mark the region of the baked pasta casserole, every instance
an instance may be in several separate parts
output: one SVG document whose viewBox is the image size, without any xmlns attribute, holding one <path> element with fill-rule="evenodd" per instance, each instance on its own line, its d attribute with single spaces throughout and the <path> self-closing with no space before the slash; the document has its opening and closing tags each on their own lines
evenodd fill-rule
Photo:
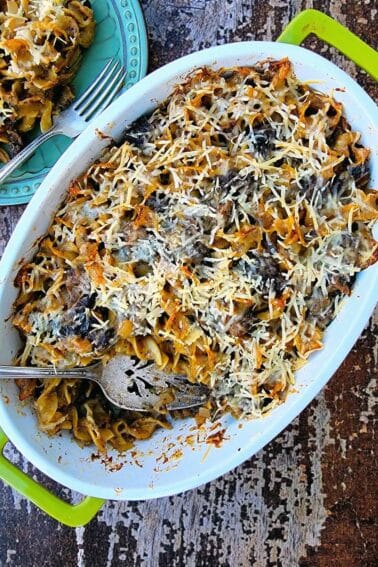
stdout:
<svg viewBox="0 0 378 567">
<path fill-rule="evenodd" d="M 209 385 L 212 399 L 199 413 L 204 417 L 230 411 L 235 417 L 257 418 L 283 402 L 294 381 L 295 371 L 303 365 L 311 353 L 322 348 L 324 330 L 337 313 L 343 298 L 351 293 L 355 274 L 377 261 L 377 247 L 370 230 L 377 217 L 377 193 L 369 189 L 368 150 L 360 144 L 360 133 L 353 131 L 343 115 L 343 106 L 330 95 L 322 94 L 296 78 L 289 59 L 262 62 L 252 67 L 195 70 L 149 117 L 141 117 L 126 129 L 121 143 L 113 145 L 72 184 L 33 260 L 21 267 L 16 281 L 20 289 L 13 319 L 25 342 L 17 364 L 66 368 L 104 361 L 118 353 L 153 362 L 165 371 L 187 375 L 188 379 Z M 95 386 L 78 381 L 57 379 L 42 383 L 19 382 L 21 399 L 33 398 L 41 429 L 52 434 L 66 428 L 80 443 L 94 443 L 103 450 L 107 443 L 123 451 L 134 439 L 149 437 L 157 426 L 169 427 L 169 418 L 161 413 L 140 414 L 112 408 Z"/>
<path fill-rule="evenodd" d="M 43 132 L 51 128 L 53 115 L 57 114 L 71 102 L 74 97 L 72 89 L 69 85 L 78 67 L 82 50 L 91 44 L 94 33 L 94 25 L 93 12 L 84 0 L 0 0 L 0 161 L 6 161 L 20 150 L 23 144 L 25 134 L 38 124 Z"/>
</svg>

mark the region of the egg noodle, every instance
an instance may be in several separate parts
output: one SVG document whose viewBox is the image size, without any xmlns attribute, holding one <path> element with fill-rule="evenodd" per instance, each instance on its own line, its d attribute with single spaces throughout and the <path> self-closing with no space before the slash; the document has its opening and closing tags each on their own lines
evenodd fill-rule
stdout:
<svg viewBox="0 0 378 567">
<path fill-rule="evenodd" d="M 73 93 L 69 84 L 77 70 L 82 50 L 91 44 L 94 33 L 93 11 L 81 0 L 0 0 L 0 161 L 6 161 L 20 150 L 23 144 L 23 135 L 39 124 L 43 133 L 51 127 L 53 115 L 57 114 L 73 100 Z"/>
<path fill-rule="evenodd" d="M 121 144 L 114 145 L 72 184 L 33 260 L 22 267 L 16 280 L 20 290 L 13 320 L 25 339 L 17 364 L 65 368 L 89 364 L 121 353 L 154 362 L 161 370 L 186 374 L 189 380 L 207 384 L 213 394 L 202 415 L 230 411 L 237 417 L 257 418 L 283 402 L 294 381 L 294 373 L 322 343 L 323 331 L 336 314 L 343 297 L 350 294 L 354 275 L 377 260 L 377 247 L 370 230 L 377 217 L 377 193 L 368 189 L 368 150 L 359 143 L 360 134 L 352 130 L 342 114 L 342 105 L 332 97 L 315 91 L 295 77 L 289 59 L 214 71 L 204 67 L 192 73 L 150 116 L 138 119 L 126 131 Z M 42 384 L 19 381 L 22 399 L 33 397 L 41 429 L 52 434 L 67 428 L 82 443 L 94 442 L 101 450 L 109 443 L 122 451 L 136 438 L 149 437 L 157 426 L 169 427 L 169 419 L 157 413 L 141 414 L 111 408 L 97 388 L 81 381 L 56 379 Z"/>
</svg>

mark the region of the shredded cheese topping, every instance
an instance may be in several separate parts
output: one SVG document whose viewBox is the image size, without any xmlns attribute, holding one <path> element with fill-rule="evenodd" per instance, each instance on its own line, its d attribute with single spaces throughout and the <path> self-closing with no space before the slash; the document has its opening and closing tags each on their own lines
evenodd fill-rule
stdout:
<svg viewBox="0 0 378 567">
<path fill-rule="evenodd" d="M 141 117 L 126 131 L 122 145 L 113 146 L 72 185 L 33 261 L 22 267 L 17 280 L 21 289 L 13 322 L 23 332 L 26 344 L 19 358 L 19 364 L 70 366 L 83 365 L 121 353 L 156 362 L 161 369 L 186 374 L 190 380 L 203 382 L 211 388 L 214 408 L 256 418 L 284 401 L 296 371 L 313 351 L 321 348 L 324 329 L 338 312 L 341 298 L 350 294 L 354 275 L 377 259 L 377 246 L 369 231 L 377 215 L 377 193 L 368 190 L 368 150 L 359 144 L 359 133 L 352 131 L 342 114 L 342 105 L 331 96 L 318 93 L 295 77 L 290 62 L 285 59 L 218 71 L 203 68 L 193 73 L 149 118 Z M 70 411 L 60 409 L 66 424 L 70 422 Z"/>
</svg>

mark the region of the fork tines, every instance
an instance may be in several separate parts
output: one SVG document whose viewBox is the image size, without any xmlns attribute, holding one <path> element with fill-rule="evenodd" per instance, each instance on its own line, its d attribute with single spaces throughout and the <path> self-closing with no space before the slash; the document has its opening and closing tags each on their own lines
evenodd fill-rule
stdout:
<svg viewBox="0 0 378 567">
<path fill-rule="evenodd" d="M 88 121 L 96 114 L 101 113 L 111 102 L 122 87 L 126 76 L 126 71 L 118 60 L 110 59 L 101 72 L 97 77 L 78 99 L 73 103 L 72 107 L 84 120 Z"/>
</svg>

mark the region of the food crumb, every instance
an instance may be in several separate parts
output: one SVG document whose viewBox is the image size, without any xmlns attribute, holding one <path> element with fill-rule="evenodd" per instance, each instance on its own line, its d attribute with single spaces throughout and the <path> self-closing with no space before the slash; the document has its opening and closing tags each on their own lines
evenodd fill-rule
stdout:
<svg viewBox="0 0 378 567">
<path fill-rule="evenodd" d="M 213 434 L 208 436 L 205 443 L 213 445 L 217 448 L 220 448 L 224 440 L 226 439 L 225 434 L 226 429 L 221 429 Z"/>
</svg>

